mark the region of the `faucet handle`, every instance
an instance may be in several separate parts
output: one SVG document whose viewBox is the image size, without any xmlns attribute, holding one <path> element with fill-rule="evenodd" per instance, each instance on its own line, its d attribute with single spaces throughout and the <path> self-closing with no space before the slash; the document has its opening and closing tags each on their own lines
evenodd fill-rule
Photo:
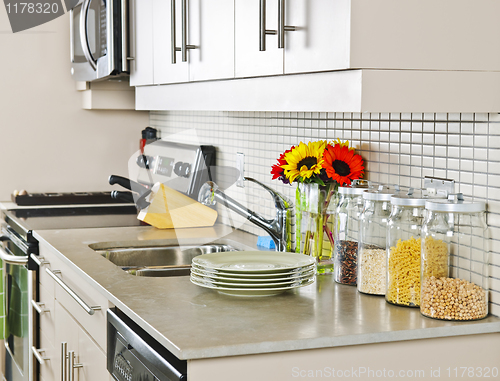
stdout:
<svg viewBox="0 0 500 381">
<path fill-rule="evenodd" d="M 201 186 L 198 196 L 198 201 L 204 205 L 208 206 L 212 206 L 216 204 L 216 203 L 214 195 L 216 191 L 217 191 L 219 187 L 218 186 L 215 182 L 211 181 L 207 181 L 206 183 Z"/>
</svg>

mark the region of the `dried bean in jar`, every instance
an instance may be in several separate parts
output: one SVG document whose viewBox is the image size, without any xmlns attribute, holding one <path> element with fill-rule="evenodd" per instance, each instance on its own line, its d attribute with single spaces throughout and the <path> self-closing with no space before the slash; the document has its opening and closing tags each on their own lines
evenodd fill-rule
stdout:
<svg viewBox="0 0 500 381">
<path fill-rule="evenodd" d="M 356 285 L 357 277 L 357 262 L 358 242 L 347 240 L 337 240 L 335 243 L 335 254 L 336 254 L 334 267 L 335 281 L 342 284 L 352 285 Z"/>
</svg>

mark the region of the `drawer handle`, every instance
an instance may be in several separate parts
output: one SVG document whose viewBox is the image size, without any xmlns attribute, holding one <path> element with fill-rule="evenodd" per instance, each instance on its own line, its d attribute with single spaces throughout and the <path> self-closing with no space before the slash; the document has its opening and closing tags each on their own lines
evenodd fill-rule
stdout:
<svg viewBox="0 0 500 381">
<path fill-rule="evenodd" d="M 65 283 L 61 278 L 56 275 L 56 273 L 60 273 L 62 271 L 56 270 L 53 271 L 46 267 L 46 272 L 77 302 L 89 315 L 93 315 L 95 312 L 95 310 L 101 310 L 101 306 L 90 306 Z"/>
<path fill-rule="evenodd" d="M 47 308 L 45 308 L 45 303 L 38 303 L 33 300 L 31 300 L 32 307 L 38 312 L 38 314 L 42 315 L 43 313 L 48 312 L 51 310 Z"/>
<path fill-rule="evenodd" d="M 33 261 L 39 266 L 50 264 L 49 262 L 42 257 L 40 257 L 32 253 L 30 256 Z"/>
<path fill-rule="evenodd" d="M 259 26 L 260 24 L 259 33 L 259 51 L 265 51 L 266 49 L 266 35 L 276 35 L 278 31 L 274 30 L 267 30 L 266 27 L 266 0 L 260 0 L 259 15 Z"/>
<path fill-rule="evenodd" d="M 36 347 L 32 346 L 32 352 L 35 357 L 39 363 L 41 365 L 45 365 L 45 360 L 49 360 L 49 358 L 41 354 L 43 353 L 41 352 L 45 352 L 45 349 L 36 349 Z"/>
</svg>

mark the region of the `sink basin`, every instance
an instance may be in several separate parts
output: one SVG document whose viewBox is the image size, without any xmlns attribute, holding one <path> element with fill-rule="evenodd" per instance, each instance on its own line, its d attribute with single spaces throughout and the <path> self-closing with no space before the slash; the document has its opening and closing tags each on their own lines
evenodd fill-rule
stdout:
<svg viewBox="0 0 500 381">
<path fill-rule="evenodd" d="M 181 247 L 177 246 L 128 247 L 110 248 L 95 250 L 101 255 L 130 274 L 137 276 L 162 277 L 189 275 L 191 266 L 192 260 L 196 256 L 209 253 L 244 250 L 249 248 L 227 243 L 212 243 L 195 246 L 186 245 Z"/>
</svg>

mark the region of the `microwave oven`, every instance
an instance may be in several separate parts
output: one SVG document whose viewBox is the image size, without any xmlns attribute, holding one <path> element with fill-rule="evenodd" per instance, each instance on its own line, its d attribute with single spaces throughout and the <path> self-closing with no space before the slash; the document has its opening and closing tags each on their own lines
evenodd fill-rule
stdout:
<svg viewBox="0 0 500 381">
<path fill-rule="evenodd" d="M 78 0 L 70 9 L 70 36 L 71 72 L 74 79 L 78 81 L 91 81 L 129 75 L 129 37 L 128 0 Z"/>
</svg>

